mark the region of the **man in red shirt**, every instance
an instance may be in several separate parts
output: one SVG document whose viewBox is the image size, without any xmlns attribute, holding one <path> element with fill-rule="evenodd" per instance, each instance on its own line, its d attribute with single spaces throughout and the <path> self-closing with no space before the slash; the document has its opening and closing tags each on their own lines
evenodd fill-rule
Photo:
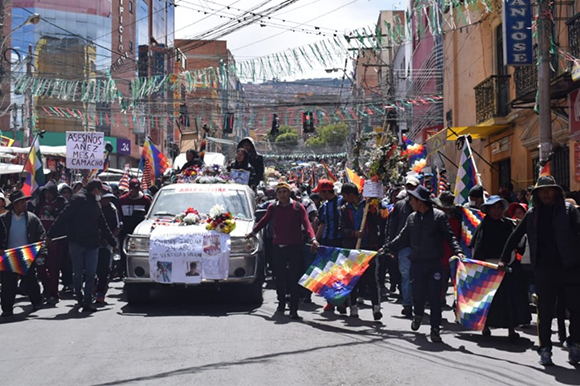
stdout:
<svg viewBox="0 0 580 386">
<path fill-rule="evenodd" d="M 273 268 L 276 279 L 276 288 L 279 305 L 276 312 L 284 312 L 286 304 L 286 287 L 290 288 L 290 317 L 296 320 L 300 318 L 297 312 L 298 307 L 300 286 L 298 282 L 303 272 L 303 239 L 302 226 L 312 244 L 311 251 L 316 251 L 319 245 L 305 209 L 302 204 L 290 198 L 290 187 L 286 182 L 281 182 L 276 187 L 277 202 L 269 206 L 265 215 L 254 227 L 251 233 L 245 236 L 248 238 L 253 236 L 262 229 L 273 219 L 273 242 L 274 246 L 273 263 Z"/>
</svg>

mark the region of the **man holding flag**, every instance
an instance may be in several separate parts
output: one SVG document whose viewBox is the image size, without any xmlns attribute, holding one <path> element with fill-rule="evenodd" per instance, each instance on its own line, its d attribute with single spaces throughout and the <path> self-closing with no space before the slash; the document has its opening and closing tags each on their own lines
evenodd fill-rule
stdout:
<svg viewBox="0 0 580 386">
<path fill-rule="evenodd" d="M 25 246 L 29 244 L 45 240 L 45 230 L 41 222 L 35 214 L 26 211 L 28 197 L 23 191 L 18 190 L 10 194 L 9 199 L 11 203 L 11 210 L 0 217 L 0 252 L 4 255 L 4 249 L 9 248 L 17 248 Z M 36 273 L 36 265 L 44 264 L 44 256 L 46 256 L 46 248 L 43 246 L 36 259 L 22 278 L 26 286 L 27 293 L 32 304 L 34 312 L 42 306 L 42 297 Z M 18 281 L 19 276 L 16 272 L 1 271 L 2 287 L 1 294 L 2 312 L 2 317 L 8 317 L 13 315 L 13 308 L 17 291 Z"/>
</svg>

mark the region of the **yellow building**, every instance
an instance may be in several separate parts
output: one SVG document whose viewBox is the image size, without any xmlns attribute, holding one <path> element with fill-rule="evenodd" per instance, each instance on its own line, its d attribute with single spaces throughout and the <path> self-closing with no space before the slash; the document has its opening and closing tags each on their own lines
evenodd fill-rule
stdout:
<svg viewBox="0 0 580 386">
<path fill-rule="evenodd" d="M 472 9 L 469 26 L 459 12 L 453 12 L 447 9 L 445 14 L 443 46 L 444 58 L 444 104 L 445 126 L 450 127 L 445 134 L 448 138 L 443 154 L 450 159 L 445 161 L 450 181 L 455 181 L 456 169 L 450 161 L 457 163 L 460 156 L 452 140 L 455 134 L 471 134 L 474 139 L 472 144 L 478 169 L 481 175 L 483 185 L 490 194 L 497 194 L 500 186 L 511 181 L 516 189 L 524 189 L 533 184 L 538 173 L 539 141 L 539 131 L 538 116 L 534 110 L 537 88 L 537 70 L 535 64 L 517 67 L 504 65 L 502 22 L 502 1 L 493 1 L 494 11 L 488 12 L 480 5 L 478 10 Z M 580 131 L 580 110 L 574 115 L 568 105 L 568 95 L 572 92 L 580 108 L 580 99 L 575 91 L 580 85 L 571 78 L 572 62 L 560 55 L 552 57 L 552 127 L 554 151 L 550 165 L 552 173 L 560 184 L 571 190 L 580 190 L 580 177 L 574 149 L 580 150 L 575 133 Z M 560 52 L 579 56 L 580 15 L 574 6 L 556 3 L 554 11 L 555 21 L 553 40 Z M 573 118 L 572 133 L 569 116 Z"/>
</svg>

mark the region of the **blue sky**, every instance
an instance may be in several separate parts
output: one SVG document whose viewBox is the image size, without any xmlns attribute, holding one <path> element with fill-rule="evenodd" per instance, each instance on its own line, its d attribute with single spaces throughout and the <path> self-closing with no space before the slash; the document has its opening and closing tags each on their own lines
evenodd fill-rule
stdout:
<svg viewBox="0 0 580 386">
<path fill-rule="evenodd" d="M 271 15 L 270 19 L 264 18 L 265 26 L 260 26 L 259 22 L 219 39 L 228 41 L 228 47 L 238 61 L 264 56 L 329 38 L 316 34 L 320 31 L 331 37 L 333 33 L 344 34 L 357 28 L 374 25 L 378 19 L 379 11 L 404 7 L 404 2 L 396 0 L 300 0 L 292 5 Z M 255 12 L 263 13 L 263 10 L 284 2 L 283 0 L 268 1 L 250 0 L 176 0 L 176 38 L 192 38 L 206 31 L 214 30 L 216 26 L 229 20 L 224 17 L 234 17 L 260 4 L 268 3 Z M 295 78 L 325 77 L 339 77 L 339 74 L 329 75 L 321 68 L 315 71 L 309 71 Z M 301 29 L 313 32 L 308 34 Z M 275 25 L 284 27 L 278 29 Z M 293 28 L 296 32 L 288 30 Z"/>
</svg>

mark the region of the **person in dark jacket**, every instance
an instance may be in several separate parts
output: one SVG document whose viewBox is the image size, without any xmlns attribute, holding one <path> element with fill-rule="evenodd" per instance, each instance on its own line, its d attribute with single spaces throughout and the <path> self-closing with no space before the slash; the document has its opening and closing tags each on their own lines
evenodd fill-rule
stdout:
<svg viewBox="0 0 580 386">
<path fill-rule="evenodd" d="M 483 332 L 483 336 L 491 336 L 490 327 L 497 328 L 507 328 L 510 342 L 516 342 L 520 335 L 514 330 L 517 326 L 530 324 L 531 318 L 527 293 L 526 280 L 521 263 L 515 257 L 515 251 L 510 265 L 512 271 L 505 275 L 492 301 Z M 476 260 L 494 262 L 499 261 L 504 246 L 509 236 L 515 227 L 515 223 L 502 215 L 509 208 L 508 201 L 498 196 L 491 196 L 481 207 L 481 211 L 485 213 L 485 217 L 476 229 L 471 240 L 472 258 Z"/>
<path fill-rule="evenodd" d="M 358 188 L 354 183 L 349 182 L 342 185 L 341 194 L 345 203 L 340 207 L 340 223 L 339 230 L 343 239 L 343 247 L 349 249 L 355 249 L 359 239 L 362 239 L 361 245 L 360 249 L 375 251 L 379 249 L 380 245 L 379 237 L 380 233 L 379 222 L 379 218 L 376 207 L 368 212 L 364 230 L 360 231 L 364 215 L 364 209 L 366 205 L 366 201 L 360 196 Z M 376 254 L 369 262 L 369 266 L 365 271 L 352 291 L 350 297 L 350 317 L 358 317 L 357 297 L 362 296 L 361 289 L 368 286 L 373 307 L 373 316 L 375 321 L 380 320 L 383 316 L 381 312 L 381 295 L 378 277 L 379 269 L 379 259 Z"/>
<path fill-rule="evenodd" d="M 45 230 L 40 220 L 32 213 L 27 211 L 27 201 L 30 197 L 26 196 L 20 189 L 10 194 L 9 198 L 11 202 L 10 208 L 11 210 L 0 217 L 1 222 L 0 229 L 0 252 L 4 253 L 4 249 L 11 248 L 15 248 L 45 240 Z M 42 304 L 42 297 L 36 273 L 36 266 L 44 264 L 44 256 L 46 256 L 46 248 L 43 247 L 30 267 L 26 275 L 22 277 L 31 303 L 34 311 L 38 310 Z M 2 317 L 8 317 L 13 315 L 13 308 L 17 291 L 19 275 L 15 273 L 2 271 L 0 276 L 2 281 L 1 294 Z"/>
<path fill-rule="evenodd" d="M 95 179 L 87 184 L 86 188 L 81 189 L 67 204 L 53 225 L 49 234 L 49 238 L 55 238 L 66 234 L 69 241 L 69 248 L 73 264 L 73 278 L 75 295 L 84 312 L 94 312 L 97 310 L 92 303 L 92 299 L 98 260 L 98 251 L 102 238 L 106 239 L 111 246 L 117 247 L 117 242 L 107 224 L 99 203 L 102 193 L 102 181 Z M 82 289 L 83 283 L 84 276 L 84 296 Z"/>
<path fill-rule="evenodd" d="M 446 240 L 459 257 L 464 257 L 462 251 L 443 211 L 433 208 L 430 198 L 430 192 L 422 186 L 418 186 L 415 190 L 409 191 L 409 202 L 414 211 L 407 219 L 405 226 L 395 238 L 384 246 L 385 250 L 393 249 L 397 250 L 407 246 L 411 248 L 410 258 L 411 262 L 411 278 L 414 313 L 415 313 L 411 327 L 412 331 L 417 331 L 420 327 L 423 317 L 426 299 L 429 298 L 430 312 L 431 338 L 432 342 L 440 342 L 441 306 L 440 297 L 442 282 L 442 270 L 441 259 L 444 253 L 444 240 Z"/>
<path fill-rule="evenodd" d="M 231 173 L 231 170 L 240 170 L 249 172 L 248 185 L 254 188 L 258 185 L 259 181 L 256 177 L 256 173 L 254 167 L 250 163 L 250 156 L 247 150 L 243 148 L 238 148 L 236 152 L 236 157 L 234 161 L 228 166 L 227 170 Z"/>
<path fill-rule="evenodd" d="M 249 153 L 250 157 L 249 162 L 255 170 L 256 174 L 256 179 L 257 183 L 263 180 L 264 172 L 265 169 L 264 164 L 264 159 L 262 155 L 258 154 L 255 148 L 254 142 L 251 137 L 246 137 L 241 140 L 238 144 L 237 148 L 244 148 Z"/>
<path fill-rule="evenodd" d="M 192 167 L 197 167 L 199 168 L 203 166 L 203 161 L 199 155 L 199 152 L 193 149 L 190 149 L 186 151 L 186 158 L 187 162 L 184 164 L 180 170 L 180 172 Z"/>
<path fill-rule="evenodd" d="M 527 234 L 530 251 L 530 258 L 536 282 L 539 348 L 540 362 L 544 365 L 552 365 L 551 327 L 555 311 L 555 304 L 559 293 L 564 293 L 563 299 L 570 316 L 568 348 L 570 364 L 578 364 L 580 360 L 580 257 L 580 214 L 574 206 L 564 201 L 564 192 L 552 176 L 541 176 L 532 192 L 533 205 L 509 237 L 501 255 L 501 266 L 508 264 L 511 258 L 511 253 L 520 242 L 523 236 Z"/>
<path fill-rule="evenodd" d="M 51 305 L 57 304 L 60 299 L 58 290 L 61 262 L 61 257 L 63 250 L 61 246 L 61 240 L 46 242 L 47 254 L 45 265 L 37 267 L 38 271 L 38 275 L 44 287 L 44 294 L 47 298 L 47 303 Z M 43 225 L 46 232 L 49 232 L 54 222 L 66 204 L 66 200 L 59 194 L 55 181 L 50 181 L 41 189 L 34 213 L 39 218 Z"/>
<path fill-rule="evenodd" d="M 398 260 L 399 266 L 399 271 L 401 275 L 401 290 L 403 310 L 400 312 L 407 317 L 412 317 L 413 314 L 412 305 L 413 304 L 410 277 L 411 262 L 410 258 L 411 248 L 405 246 L 399 249 L 396 248 L 391 251 L 395 255 Z M 392 241 L 400 232 L 403 228 L 409 215 L 414 212 L 407 197 L 396 203 L 392 212 L 389 217 L 388 227 L 386 234 L 386 242 Z M 405 188 L 407 193 L 414 190 L 420 185 L 420 181 L 415 177 L 410 176 L 406 178 Z"/>
</svg>

